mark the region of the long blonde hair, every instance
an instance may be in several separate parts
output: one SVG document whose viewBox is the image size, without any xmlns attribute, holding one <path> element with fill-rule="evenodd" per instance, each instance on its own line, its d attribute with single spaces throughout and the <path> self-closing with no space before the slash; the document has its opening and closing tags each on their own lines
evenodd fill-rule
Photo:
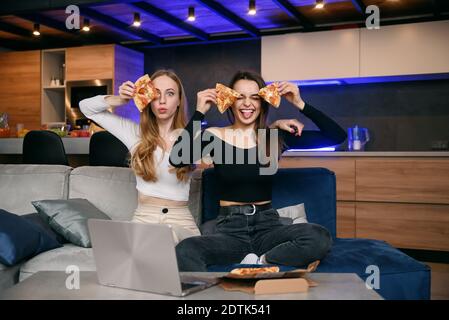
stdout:
<svg viewBox="0 0 449 320">
<path fill-rule="evenodd" d="M 130 165 L 136 175 L 142 177 L 144 181 L 156 182 L 157 180 L 154 152 L 158 145 L 164 152 L 165 144 L 159 133 L 159 128 L 157 122 L 156 117 L 152 111 L 150 106 L 147 106 L 140 116 L 140 131 L 141 139 L 131 156 Z M 178 87 L 180 102 L 174 117 L 171 129 L 183 129 L 186 124 L 186 96 L 181 82 L 178 76 L 172 70 L 159 70 L 151 75 L 151 79 L 153 80 L 161 76 L 167 76 L 176 82 Z M 192 165 L 180 168 L 171 168 L 169 172 L 176 172 L 177 179 L 183 182 L 187 182 L 190 174 L 194 167 Z"/>
</svg>

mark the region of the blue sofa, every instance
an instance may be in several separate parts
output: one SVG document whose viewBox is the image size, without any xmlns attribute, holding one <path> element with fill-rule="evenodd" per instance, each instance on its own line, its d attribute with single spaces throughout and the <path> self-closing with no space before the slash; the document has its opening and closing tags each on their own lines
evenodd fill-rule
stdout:
<svg viewBox="0 0 449 320">
<path fill-rule="evenodd" d="M 380 270 L 379 289 L 375 289 L 384 299 L 430 299 L 430 267 L 410 257 L 383 241 L 367 239 L 336 238 L 336 178 L 333 172 L 323 168 L 291 168 L 278 170 L 273 187 L 273 207 L 279 208 L 304 202 L 308 221 L 322 225 L 329 230 L 333 238 L 333 245 L 330 251 L 317 268 L 316 272 L 349 273 L 355 273 L 365 281 L 372 273 L 366 273 L 368 265 L 376 265 Z M 204 171 L 202 181 L 202 215 L 203 223 L 216 218 L 218 211 L 219 201 L 217 193 L 213 168 Z M 226 266 L 210 266 L 209 271 L 228 271 L 239 265 Z"/>
</svg>

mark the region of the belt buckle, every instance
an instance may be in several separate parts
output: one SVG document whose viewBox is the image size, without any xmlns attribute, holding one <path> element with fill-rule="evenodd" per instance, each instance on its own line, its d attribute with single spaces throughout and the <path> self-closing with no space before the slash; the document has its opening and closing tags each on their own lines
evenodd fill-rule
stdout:
<svg viewBox="0 0 449 320">
<path fill-rule="evenodd" d="M 254 215 L 256 212 L 256 206 L 253 204 L 250 205 L 253 207 L 253 211 L 250 213 L 244 213 L 245 215 L 250 216 Z"/>
</svg>

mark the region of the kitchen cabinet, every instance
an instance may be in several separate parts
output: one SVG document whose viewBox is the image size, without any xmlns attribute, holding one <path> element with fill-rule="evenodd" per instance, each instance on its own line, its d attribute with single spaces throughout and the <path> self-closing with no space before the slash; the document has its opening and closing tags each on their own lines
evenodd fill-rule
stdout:
<svg viewBox="0 0 449 320">
<path fill-rule="evenodd" d="M 41 123 L 41 51 L 37 50 L 31 51 L 9 52 L 0 52 L 0 112 L 4 112 L 8 113 L 10 126 L 13 134 L 15 133 L 17 123 L 23 123 L 25 128 L 32 129 L 40 129 Z"/>
<path fill-rule="evenodd" d="M 12 136 L 16 135 L 15 129 L 17 123 L 23 123 L 26 129 L 40 129 L 43 124 L 58 122 L 66 122 L 67 116 L 73 112 L 68 94 L 68 83 L 76 81 L 93 81 L 99 79 L 112 83 L 112 94 L 118 93 L 118 88 L 121 83 L 127 80 L 134 80 L 144 74 L 144 58 L 142 53 L 114 44 L 43 50 L 4 52 L 0 53 L 0 112 L 8 113 Z M 138 120 L 140 114 L 131 101 L 126 105 L 114 109 L 113 112 L 125 117 Z M 60 84 L 52 85 L 52 77 L 60 80 Z"/>
<path fill-rule="evenodd" d="M 431 74 L 436 73 L 449 73 L 449 43 L 448 39 L 449 31 L 449 21 L 435 21 L 425 23 L 407 24 L 391 26 L 383 26 L 378 30 L 360 29 L 360 77 L 404 75 Z"/>
<path fill-rule="evenodd" d="M 449 152 L 409 152 L 405 153 L 359 152 L 355 153 L 349 152 L 323 153 L 314 156 L 313 153 L 289 152 L 282 159 L 279 167 L 324 167 L 334 172 L 336 176 L 337 198 L 337 236 L 343 238 L 353 237 L 383 240 L 398 248 L 449 251 Z"/>
<path fill-rule="evenodd" d="M 101 79 L 112 79 L 114 76 L 114 49 L 115 45 L 111 44 L 109 45 L 98 45 L 67 48 L 66 51 L 67 69 L 66 73 L 67 81 L 75 81 Z"/>
<path fill-rule="evenodd" d="M 346 30 L 338 30 L 307 33 L 299 33 L 284 35 L 262 37 L 261 43 L 261 72 L 266 81 L 291 80 L 306 80 L 336 78 L 358 77 L 359 73 L 359 29 L 348 29 Z"/>
<path fill-rule="evenodd" d="M 262 74 L 267 81 L 297 81 L 339 79 L 345 79 L 350 83 L 354 81 L 364 81 L 363 78 L 374 77 L 443 74 L 449 73 L 449 44 L 447 40 L 449 32 L 449 21 L 434 21 L 420 23 L 386 26 L 382 26 L 378 29 L 369 30 L 365 28 L 302 33 L 262 37 L 261 44 L 261 66 Z"/>
</svg>

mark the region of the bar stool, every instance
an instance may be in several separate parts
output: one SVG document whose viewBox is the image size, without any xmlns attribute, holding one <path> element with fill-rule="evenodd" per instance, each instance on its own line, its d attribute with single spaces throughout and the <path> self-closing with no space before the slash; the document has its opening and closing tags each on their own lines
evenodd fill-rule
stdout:
<svg viewBox="0 0 449 320">
<path fill-rule="evenodd" d="M 94 133 L 91 137 L 89 145 L 89 166 L 104 166 L 125 167 L 129 167 L 128 162 L 128 150 L 126 146 L 117 138 L 113 135 L 107 131 L 101 131 Z"/>
<path fill-rule="evenodd" d="M 60 136 L 54 132 L 46 130 L 33 130 L 26 134 L 23 140 L 22 155 L 24 164 L 30 164 L 69 165 L 65 150 L 64 145 Z"/>
</svg>

